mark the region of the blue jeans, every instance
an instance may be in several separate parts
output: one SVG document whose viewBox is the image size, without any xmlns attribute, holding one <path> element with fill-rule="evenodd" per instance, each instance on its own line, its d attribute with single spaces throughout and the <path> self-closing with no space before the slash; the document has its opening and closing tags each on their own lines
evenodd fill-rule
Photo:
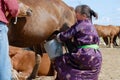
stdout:
<svg viewBox="0 0 120 80">
<path fill-rule="evenodd" d="M 9 54 L 9 49 L 8 38 L 7 34 L 8 30 L 8 27 L 6 26 L 7 25 L 1 22 L 0 23 L 0 80 L 11 80 L 12 76 L 11 68 L 12 68 L 10 59 Z"/>
</svg>

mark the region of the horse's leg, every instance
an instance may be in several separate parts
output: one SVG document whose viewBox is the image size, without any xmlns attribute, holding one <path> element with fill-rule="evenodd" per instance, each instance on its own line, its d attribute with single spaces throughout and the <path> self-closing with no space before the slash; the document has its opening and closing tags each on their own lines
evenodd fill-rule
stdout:
<svg viewBox="0 0 120 80">
<path fill-rule="evenodd" d="M 113 40 L 114 36 L 111 36 L 110 39 L 110 48 L 113 48 Z"/>
<path fill-rule="evenodd" d="M 117 35 L 113 38 L 113 42 L 114 46 L 118 46 L 117 41 L 116 43 Z"/>
<path fill-rule="evenodd" d="M 118 34 L 117 33 L 118 41 L 118 46 L 120 46 L 120 30 Z"/>
<path fill-rule="evenodd" d="M 40 64 L 40 62 L 42 54 L 41 45 L 36 45 L 35 47 L 34 45 L 35 57 L 35 64 L 31 74 L 30 75 L 27 79 L 28 80 L 30 80 L 35 79 L 36 75 L 37 75 Z"/>
<path fill-rule="evenodd" d="M 103 39 L 106 45 L 108 45 L 109 41 L 108 43 L 108 37 L 103 37 Z"/>
<path fill-rule="evenodd" d="M 110 47 L 111 39 L 112 38 L 108 37 L 108 47 Z"/>
<path fill-rule="evenodd" d="M 118 38 L 119 40 L 119 46 L 120 44 L 120 38 Z"/>
</svg>

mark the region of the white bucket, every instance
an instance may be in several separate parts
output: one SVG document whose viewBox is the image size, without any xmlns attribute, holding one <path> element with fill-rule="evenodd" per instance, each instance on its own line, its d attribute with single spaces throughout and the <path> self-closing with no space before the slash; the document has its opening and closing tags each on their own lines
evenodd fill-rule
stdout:
<svg viewBox="0 0 120 80">
<path fill-rule="evenodd" d="M 63 53 L 62 44 L 55 39 L 51 39 L 53 40 L 47 41 L 44 45 L 44 47 L 50 58 L 51 59 L 52 59 L 56 57 L 61 56 Z"/>
</svg>

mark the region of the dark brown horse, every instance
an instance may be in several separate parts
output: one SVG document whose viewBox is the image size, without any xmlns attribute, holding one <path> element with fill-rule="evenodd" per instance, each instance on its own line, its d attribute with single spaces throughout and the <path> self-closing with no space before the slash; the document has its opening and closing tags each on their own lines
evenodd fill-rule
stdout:
<svg viewBox="0 0 120 80">
<path fill-rule="evenodd" d="M 108 47 L 113 47 L 113 43 L 115 45 L 117 45 L 116 40 L 117 37 L 120 33 L 120 28 L 112 25 L 105 26 L 103 25 L 96 25 L 95 23 L 95 26 L 99 36 L 102 37 L 106 44 L 110 46 Z"/>
<path fill-rule="evenodd" d="M 39 56 L 37 56 L 37 54 L 40 54 L 42 57 L 42 51 L 40 46 L 42 42 L 46 40 L 53 32 L 60 29 L 65 24 L 67 24 L 69 26 L 73 25 L 75 22 L 76 21 L 75 16 L 74 10 L 73 10 L 68 6 L 61 0 L 19 0 L 23 3 L 29 6 L 32 10 L 32 15 L 29 17 L 25 16 L 27 17 L 18 18 L 17 24 L 13 24 L 14 18 L 12 19 L 9 25 L 9 31 L 8 35 L 9 37 L 9 41 L 10 45 L 16 46 L 19 47 L 27 47 L 34 46 L 34 49 L 36 53 L 36 59 L 36 63 L 32 72 L 29 78 L 30 80 L 34 78 L 35 78 L 36 75 L 38 70 L 39 64 L 39 60 L 40 62 Z"/>
</svg>

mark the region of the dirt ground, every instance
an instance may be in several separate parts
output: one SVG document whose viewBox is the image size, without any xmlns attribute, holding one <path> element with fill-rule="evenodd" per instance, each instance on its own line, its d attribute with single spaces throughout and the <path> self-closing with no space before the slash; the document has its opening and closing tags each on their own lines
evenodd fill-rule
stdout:
<svg viewBox="0 0 120 80">
<path fill-rule="evenodd" d="M 102 48 L 99 50 L 101 50 L 103 58 L 102 68 L 99 78 L 99 80 L 120 80 L 120 48 L 112 48 L 114 49 L 108 48 Z"/>
</svg>

